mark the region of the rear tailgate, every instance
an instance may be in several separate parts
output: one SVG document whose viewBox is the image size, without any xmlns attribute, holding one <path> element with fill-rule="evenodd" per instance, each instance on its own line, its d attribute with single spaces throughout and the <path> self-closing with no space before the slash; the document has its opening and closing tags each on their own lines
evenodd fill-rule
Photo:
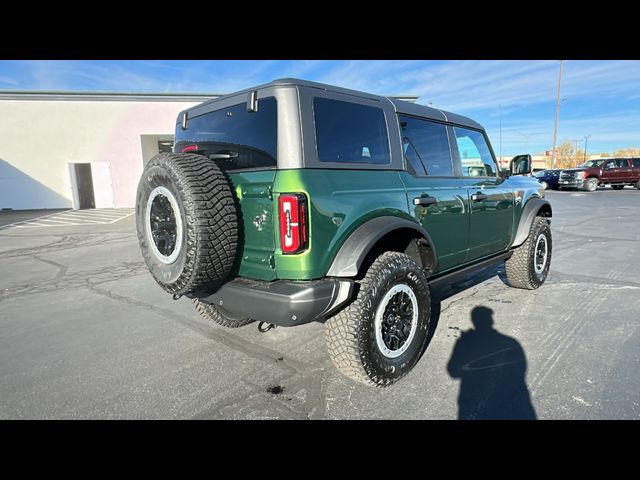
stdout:
<svg viewBox="0 0 640 480">
<path fill-rule="evenodd" d="M 229 172 L 229 176 L 240 204 L 241 216 L 239 220 L 241 225 L 238 252 L 242 256 L 238 275 L 261 280 L 274 280 L 276 276 L 274 257 L 275 241 L 274 201 L 272 197 L 272 187 L 276 173 L 273 169 L 266 171 L 241 171 Z"/>
</svg>

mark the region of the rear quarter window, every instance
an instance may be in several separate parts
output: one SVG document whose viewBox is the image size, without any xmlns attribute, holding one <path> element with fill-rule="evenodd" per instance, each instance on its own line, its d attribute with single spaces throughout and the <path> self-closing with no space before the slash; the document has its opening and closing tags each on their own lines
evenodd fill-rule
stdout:
<svg viewBox="0 0 640 480">
<path fill-rule="evenodd" d="M 315 97 L 313 103 L 317 154 L 320 162 L 335 163 L 377 164 L 382 165 L 390 164 L 390 153 L 387 127 L 383 110 L 376 107 L 320 97 Z"/>
</svg>

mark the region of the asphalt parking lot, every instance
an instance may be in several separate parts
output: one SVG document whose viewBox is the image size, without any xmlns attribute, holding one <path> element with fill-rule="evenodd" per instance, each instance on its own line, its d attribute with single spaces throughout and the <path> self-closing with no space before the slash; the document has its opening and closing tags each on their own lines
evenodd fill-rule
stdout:
<svg viewBox="0 0 640 480">
<path fill-rule="evenodd" d="M 0 230 L 0 418 L 110 419 L 115 418 L 288 419 L 451 419 L 473 415 L 475 406 L 493 404 L 496 417 L 505 403 L 517 417 L 547 419 L 640 419 L 640 191 L 628 187 L 621 191 L 601 189 L 594 193 L 548 192 L 554 211 L 552 226 L 554 245 L 549 279 L 540 289 L 531 292 L 509 288 L 501 281 L 501 268 L 493 267 L 433 292 L 433 338 L 417 367 L 402 381 L 383 391 L 359 385 L 340 375 L 330 362 L 324 342 L 323 325 L 318 323 L 260 334 L 255 324 L 231 331 L 202 321 L 188 299 L 173 300 L 156 285 L 141 260 L 134 229 L 134 217 L 127 211 L 100 216 L 104 221 L 63 216 L 71 221 L 32 221 L 41 225 L 21 226 L 9 221 Z M 454 346 L 478 311 L 493 318 L 493 329 L 475 333 L 476 343 L 469 348 L 464 391 L 459 405 L 460 379 L 450 376 Z M 506 335 L 522 347 L 523 359 L 492 365 L 491 355 Z M 521 382 L 530 404 L 512 391 Z"/>
</svg>

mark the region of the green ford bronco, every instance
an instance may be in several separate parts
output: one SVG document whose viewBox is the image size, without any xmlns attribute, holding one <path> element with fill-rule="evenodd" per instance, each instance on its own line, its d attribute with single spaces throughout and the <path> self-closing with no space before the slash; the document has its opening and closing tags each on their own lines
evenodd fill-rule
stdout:
<svg viewBox="0 0 640 480">
<path fill-rule="evenodd" d="M 551 258 L 550 206 L 539 183 L 530 177 L 531 156 L 514 156 L 509 173 L 501 176 L 484 128 L 469 118 L 421 105 L 307 81 L 284 79 L 209 101 L 179 113 L 173 153 L 160 153 L 146 164 L 137 192 L 136 219 L 139 243 L 148 268 L 158 284 L 175 298 L 192 297 L 198 312 L 207 319 L 227 327 L 239 327 L 258 320 L 265 325 L 293 326 L 315 321 L 324 322 L 329 353 L 339 371 L 353 379 L 373 386 L 386 387 L 403 377 L 414 367 L 426 347 L 431 313 L 430 286 L 497 262 L 504 262 L 507 282 L 514 287 L 534 290 L 546 280 Z"/>
</svg>

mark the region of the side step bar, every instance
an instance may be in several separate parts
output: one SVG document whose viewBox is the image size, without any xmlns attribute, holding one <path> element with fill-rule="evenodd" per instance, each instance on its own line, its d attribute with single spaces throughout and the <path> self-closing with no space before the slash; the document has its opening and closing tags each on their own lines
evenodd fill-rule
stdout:
<svg viewBox="0 0 640 480">
<path fill-rule="evenodd" d="M 429 285 L 432 287 L 440 285 L 444 283 L 450 283 L 455 281 L 464 276 L 494 264 L 510 258 L 513 253 L 512 251 L 508 251 L 479 260 L 477 262 L 459 269 L 435 275 L 429 278 Z"/>
</svg>

